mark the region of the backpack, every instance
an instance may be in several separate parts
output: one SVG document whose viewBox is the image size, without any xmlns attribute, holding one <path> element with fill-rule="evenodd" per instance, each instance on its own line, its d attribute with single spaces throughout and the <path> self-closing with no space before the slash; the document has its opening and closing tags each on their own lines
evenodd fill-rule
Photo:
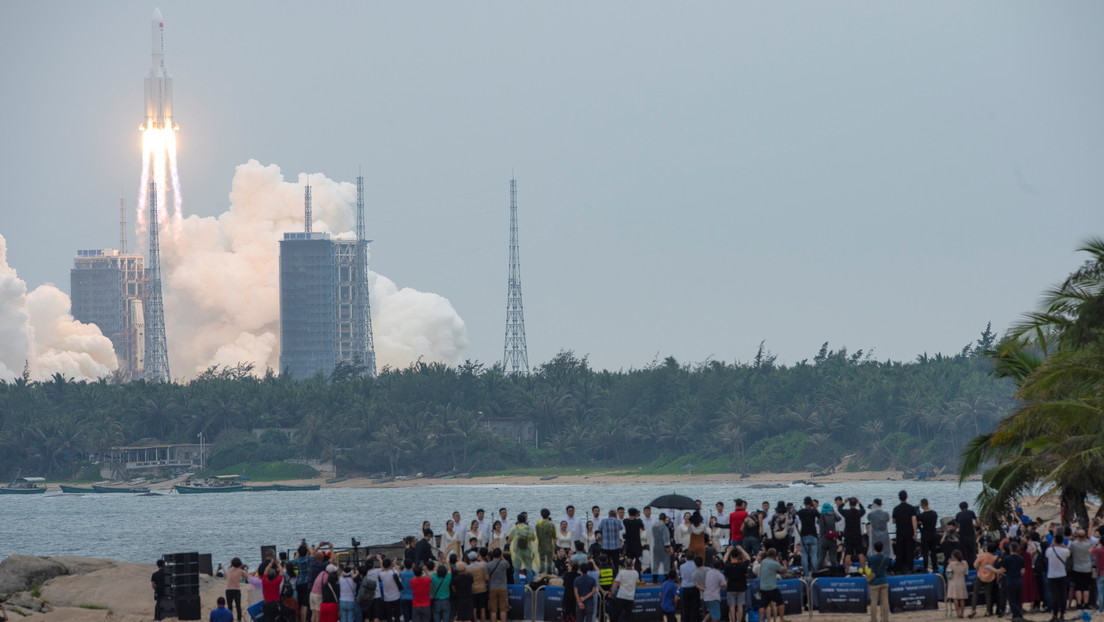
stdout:
<svg viewBox="0 0 1104 622">
<path fill-rule="evenodd" d="M 522 549 L 526 549 L 529 548 L 529 539 L 532 532 L 527 528 L 525 529 L 518 529 L 516 540 L 517 546 Z"/>
<path fill-rule="evenodd" d="M 356 597 L 357 603 L 363 607 L 370 607 L 375 598 L 377 589 L 377 584 L 375 580 L 365 577 L 362 580 L 357 592 Z"/>
<path fill-rule="evenodd" d="M 296 592 L 295 585 L 290 579 L 291 578 L 285 576 L 282 582 L 281 591 L 281 598 L 291 598 L 296 596 Z"/>
</svg>

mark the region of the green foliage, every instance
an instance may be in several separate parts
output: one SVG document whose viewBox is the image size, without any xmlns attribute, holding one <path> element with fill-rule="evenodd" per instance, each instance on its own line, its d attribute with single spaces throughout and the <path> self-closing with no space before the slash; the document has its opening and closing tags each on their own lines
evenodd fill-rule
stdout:
<svg viewBox="0 0 1104 622">
<path fill-rule="evenodd" d="M 219 468 L 207 469 L 198 475 L 203 476 L 224 475 L 235 474 L 245 476 L 251 481 L 261 482 L 266 481 L 277 481 L 301 479 L 309 479 L 318 477 L 318 471 L 312 467 L 304 464 L 275 461 L 276 462 L 243 462 L 229 465 Z"/>
<path fill-rule="evenodd" d="M 278 461 L 292 457 L 294 450 L 286 441 L 282 434 L 276 433 L 284 440 L 283 444 L 272 444 L 264 442 L 249 435 L 218 442 L 208 456 L 207 466 L 211 469 L 219 470 L 235 464 L 244 463 L 261 463 Z"/>
<path fill-rule="evenodd" d="M 242 463 L 270 463 L 294 457 L 334 459 L 341 474 L 458 474 L 561 467 L 631 469 L 668 473 L 705 472 L 804 471 L 809 463 L 832 466 L 851 454 L 860 465 L 909 467 L 926 460 L 942 465 L 955 460 L 969 436 L 991 430 L 994 422 L 1013 408 L 1011 380 L 991 377 L 989 362 L 972 342 L 957 355 L 923 355 L 911 362 L 877 361 L 867 352 L 819 346 L 811 360 L 783 366 L 762 344 L 750 362 L 710 361 L 689 366 L 667 356 L 641 368 L 617 371 L 593 370 L 586 358 L 563 351 L 525 376 L 505 374 L 500 365 L 417 363 L 403 369 L 386 369 L 373 379 L 351 369 L 298 381 L 274 374 L 254 378 L 248 365 L 209 369 L 188 384 L 76 382 L 58 376 L 44 382 L 0 382 L 0 474 L 22 472 L 67 477 L 112 446 L 167 442 L 195 443 L 199 434 L 214 442 L 207 466 L 226 473 Z M 519 438 L 506 438 L 488 428 L 490 421 L 527 426 Z M 976 344 L 992 341 L 986 331 Z M 295 430 L 290 441 L 280 430 Z"/>
<path fill-rule="evenodd" d="M 1037 489 L 1059 493 L 1063 514 L 1074 518 L 1083 528 L 1090 526 L 1086 498 L 1104 495 L 1104 238 L 1091 238 L 1080 249 L 1091 257 L 1061 283 L 1045 292 L 1039 310 L 1025 314 L 992 351 L 995 375 L 1015 380 L 1019 404 L 1015 411 L 1001 420 L 992 432 L 978 430 L 963 452 L 961 478 L 983 471 L 983 489 L 978 499 L 982 520 L 998 520 L 1026 494 Z"/>
<path fill-rule="evenodd" d="M 86 464 L 80 467 L 69 483 L 90 483 L 103 480 L 101 473 L 100 466 L 96 464 Z"/>
<path fill-rule="evenodd" d="M 773 436 L 757 442 L 749 448 L 747 461 L 749 470 L 753 472 L 789 472 L 801 470 L 802 465 L 807 463 L 810 457 L 809 436 L 803 432 L 795 430 L 780 436 Z"/>
</svg>

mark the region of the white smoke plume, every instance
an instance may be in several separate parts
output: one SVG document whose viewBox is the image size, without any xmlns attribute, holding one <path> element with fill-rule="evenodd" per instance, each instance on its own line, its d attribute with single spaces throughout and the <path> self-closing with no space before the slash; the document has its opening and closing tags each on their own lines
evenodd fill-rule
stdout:
<svg viewBox="0 0 1104 622">
<path fill-rule="evenodd" d="M 254 362 L 258 374 L 269 368 L 279 371 L 279 242 L 285 232 L 303 231 L 303 197 L 307 175 L 301 173 L 296 182 L 286 182 L 278 166 L 251 161 L 237 167 L 229 195 L 230 209 L 216 217 L 188 216 L 162 239 L 162 261 L 168 343 L 173 377 L 189 376 L 212 366 Z M 404 367 L 418 359 L 456 363 L 467 344 L 466 326 L 448 300 L 438 295 L 400 287 L 382 275 L 369 273 L 370 300 L 378 366 Z M 313 231 L 326 231 L 337 237 L 353 238 L 355 185 L 312 174 Z"/>
<path fill-rule="evenodd" d="M 75 321 L 70 314 L 71 306 L 69 297 L 53 285 L 48 284 L 40 286 L 28 293 L 26 284 L 8 264 L 6 254 L 6 239 L 0 234 L 0 380 L 10 381 L 22 375 L 25 364 L 33 380 L 47 379 L 56 373 L 78 380 L 95 379 L 107 376 L 119 366 L 111 343 L 96 326 Z"/>
</svg>

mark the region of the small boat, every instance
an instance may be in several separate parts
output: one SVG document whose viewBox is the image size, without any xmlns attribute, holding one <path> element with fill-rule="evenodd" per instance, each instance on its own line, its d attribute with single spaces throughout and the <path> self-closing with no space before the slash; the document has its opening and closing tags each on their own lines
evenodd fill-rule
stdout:
<svg viewBox="0 0 1104 622">
<path fill-rule="evenodd" d="M 25 477 L 14 480 L 5 487 L 0 488 L 0 494 L 40 494 L 46 492 L 46 487 L 38 485 L 45 482 L 45 478 L 39 477 Z"/>
<path fill-rule="evenodd" d="M 126 493 L 131 494 L 138 493 L 138 494 L 150 492 L 150 488 L 141 486 L 133 487 L 123 487 L 109 486 L 93 485 L 92 488 L 95 493 Z"/>
<path fill-rule="evenodd" d="M 63 484 L 59 486 L 62 493 L 77 493 L 90 494 L 95 492 L 92 487 L 88 487 L 69 485 L 65 485 Z"/>
<path fill-rule="evenodd" d="M 292 485 L 276 484 L 275 489 L 279 491 L 315 491 L 320 490 L 320 484 L 306 485 Z"/>
<path fill-rule="evenodd" d="M 253 492 L 257 492 L 276 491 L 280 489 L 277 485 L 248 485 L 244 487 L 248 491 Z"/>
<path fill-rule="evenodd" d="M 202 482 L 196 483 L 188 483 L 177 485 L 173 487 L 178 493 L 183 494 L 220 493 L 233 492 L 239 492 L 249 490 L 246 486 L 239 481 L 240 475 L 222 475 L 210 478 Z"/>
</svg>

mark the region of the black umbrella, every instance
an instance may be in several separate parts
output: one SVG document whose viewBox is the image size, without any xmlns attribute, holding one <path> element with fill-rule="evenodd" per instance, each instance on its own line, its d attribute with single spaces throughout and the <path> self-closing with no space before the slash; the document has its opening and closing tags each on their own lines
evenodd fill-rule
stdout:
<svg viewBox="0 0 1104 622">
<path fill-rule="evenodd" d="M 673 494 L 659 496 L 649 504 L 650 506 L 663 509 L 694 510 L 698 509 L 696 502 L 689 497 L 683 495 Z"/>
</svg>

